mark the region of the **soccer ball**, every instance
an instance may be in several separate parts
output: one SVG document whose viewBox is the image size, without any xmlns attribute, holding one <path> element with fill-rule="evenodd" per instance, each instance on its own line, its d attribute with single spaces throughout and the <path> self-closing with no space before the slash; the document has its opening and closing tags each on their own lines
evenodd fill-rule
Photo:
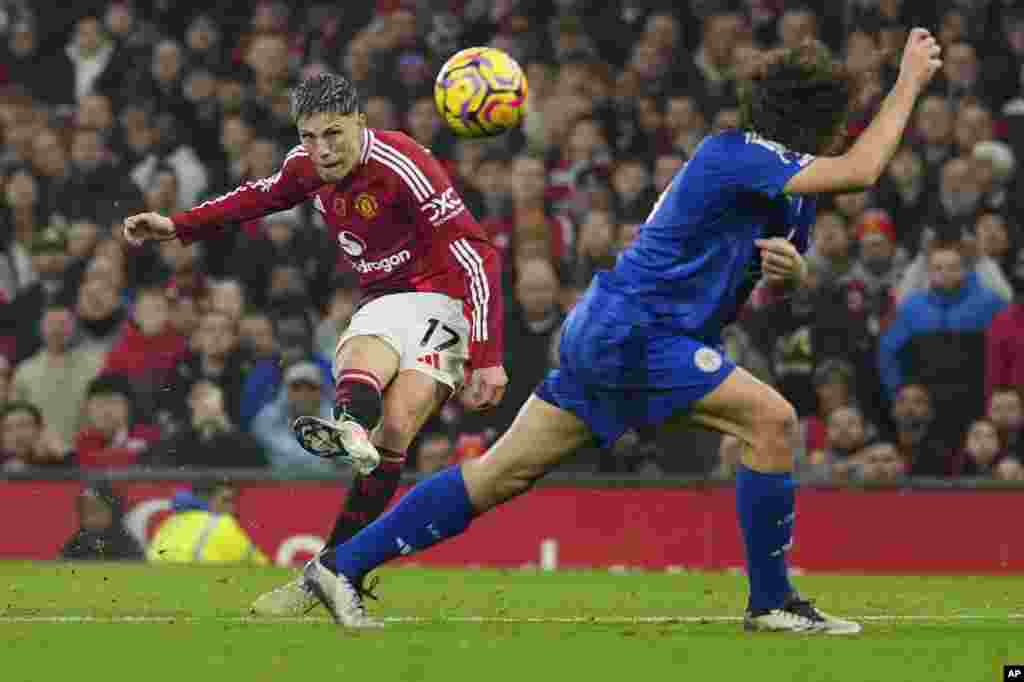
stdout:
<svg viewBox="0 0 1024 682">
<path fill-rule="evenodd" d="M 489 47 L 466 48 L 452 56 L 441 68 L 435 83 L 434 96 L 437 109 L 449 128 L 459 136 L 474 138 L 496 136 L 518 125 L 524 117 L 528 87 L 525 75 L 518 63 L 502 50 Z"/>
</svg>

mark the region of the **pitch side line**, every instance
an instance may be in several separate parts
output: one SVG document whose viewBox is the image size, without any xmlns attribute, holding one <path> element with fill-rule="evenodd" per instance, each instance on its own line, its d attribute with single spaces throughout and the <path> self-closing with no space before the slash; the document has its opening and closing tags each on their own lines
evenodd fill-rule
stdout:
<svg viewBox="0 0 1024 682">
<path fill-rule="evenodd" d="M 476 616 L 454 616 L 450 617 L 383 617 L 383 622 L 398 624 L 460 623 L 467 624 L 568 624 L 591 625 L 696 624 L 740 622 L 741 616 L 659 616 L 637 617 L 508 617 Z M 322 623 L 331 622 L 325 617 L 301 617 L 213 616 L 209 617 L 133 615 L 113 616 L 0 616 L 0 624 L 30 623 L 71 624 L 116 624 L 123 623 L 146 624 L 197 623 L 207 622 L 249 624 L 286 623 Z M 929 616 L 921 615 L 883 615 L 847 616 L 857 620 L 871 622 L 939 622 L 1024 620 L 1024 613 L 1012 613 L 1004 616 L 970 615 Z"/>
</svg>

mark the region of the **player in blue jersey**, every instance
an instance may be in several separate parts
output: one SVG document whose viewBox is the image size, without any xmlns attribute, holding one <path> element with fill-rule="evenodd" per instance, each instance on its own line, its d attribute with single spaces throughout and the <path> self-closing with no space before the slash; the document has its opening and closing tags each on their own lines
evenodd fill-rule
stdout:
<svg viewBox="0 0 1024 682">
<path fill-rule="evenodd" d="M 563 326 L 560 363 L 526 403 L 508 432 L 482 457 L 444 471 L 417 485 L 388 513 L 337 548 L 326 548 L 304 571 L 306 583 L 339 623 L 355 628 L 378 624 L 365 613 L 360 586 L 368 571 L 397 556 L 417 551 L 464 532 L 475 517 L 522 493 L 571 452 L 593 439 L 610 444 L 628 429 L 653 425 L 671 429 L 701 425 L 739 438 L 746 445 L 737 476 L 737 508 L 746 550 L 750 595 L 744 623 L 748 629 L 845 634 L 860 632 L 860 624 L 829 616 L 798 595 L 789 582 L 785 554 L 791 544 L 794 517 L 793 452 L 797 439 L 795 410 L 780 394 L 728 360 L 719 348 L 721 328 L 733 320 L 758 280 L 781 291 L 797 288 L 807 270 L 802 257 L 814 219 L 814 194 L 860 190 L 875 183 L 897 148 L 916 99 L 941 64 L 939 46 L 925 29 L 914 29 L 907 40 L 898 80 L 871 124 L 846 153 L 837 153 L 854 91 L 852 80 L 818 43 L 772 53 L 743 93 L 741 129 L 708 136 L 658 200 L 635 242 L 620 257 L 613 271 L 598 274 Z"/>
</svg>

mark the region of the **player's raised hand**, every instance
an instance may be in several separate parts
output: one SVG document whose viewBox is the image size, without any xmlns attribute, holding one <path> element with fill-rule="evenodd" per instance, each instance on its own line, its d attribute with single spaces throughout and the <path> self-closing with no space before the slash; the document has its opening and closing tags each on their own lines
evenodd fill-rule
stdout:
<svg viewBox="0 0 1024 682">
<path fill-rule="evenodd" d="M 754 244 L 761 250 L 762 272 L 769 284 L 799 283 L 803 279 L 806 269 L 806 265 L 803 258 L 791 242 L 784 238 L 757 239 Z"/>
<path fill-rule="evenodd" d="M 904 79 L 919 92 L 923 89 L 942 66 L 942 62 L 940 58 L 941 48 L 929 31 L 923 28 L 914 28 L 910 32 L 902 57 L 899 78 Z"/>
<path fill-rule="evenodd" d="M 496 406 L 501 402 L 508 383 L 508 379 L 503 366 L 494 366 L 473 370 L 469 381 L 462 391 L 462 401 L 470 410 L 481 411 L 486 410 Z"/>
<path fill-rule="evenodd" d="M 146 240 L 161 241 L 167 241 L 173 239 L 177 236 L 174 224 L 169 218 L 153 212 L 149 212 L 131 216 L 125 219 L 123 230 L 126 241 L 133 246 L 141 246 Z"/>
</svg>

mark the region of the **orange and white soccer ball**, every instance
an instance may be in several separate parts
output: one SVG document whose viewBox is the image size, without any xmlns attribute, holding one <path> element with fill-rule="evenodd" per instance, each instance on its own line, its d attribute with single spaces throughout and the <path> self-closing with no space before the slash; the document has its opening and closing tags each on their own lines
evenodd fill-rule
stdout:
<svg viewBox="0 0 1024 682">
<path fill-rule="evenodd" d="M 438 112 L 446 123 L 458 136 L 474 138 L 496 136 L 520 124 L 524 117 L 528 90 L 525 74 L 517 62 L 502 50 L 490 47 L 466 48 L 452 56 L 440 70 L 435 83 L 434 96 Z"/>
</svg>

